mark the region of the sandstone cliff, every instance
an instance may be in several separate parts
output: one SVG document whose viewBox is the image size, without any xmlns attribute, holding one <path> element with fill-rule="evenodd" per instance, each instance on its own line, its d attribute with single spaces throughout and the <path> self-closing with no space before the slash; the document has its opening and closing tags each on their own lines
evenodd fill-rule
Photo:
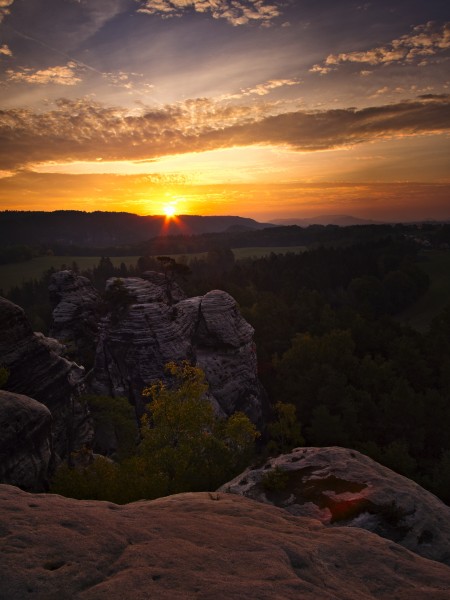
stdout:
<svg viewBox="0 0 450 600">
<path fill-rule="evenodd" d="M 0 481 L 19 486 L 24 489 L 36 491 L 42 491 L 47 488 L 52 452 L 51 415 L 49 410 L 42 404 L 33 399 L 23 395 L 0 390 Z"/>
<path fill-rule="evenodd" d="M 9 486 L 0 486 L 0 597 L 10 600 L 33 598 L 37 600 L 111 600 L 184 599 L 197 599 L 318 600 L 425 600 L 447 600 L 450 587 L 450 569 L 446 565 L 425 559 L 392 542 L 361 529 L 342 527 L 328 529 L 315 520 L 294 516 L 283 510 L 234 495 L 201 493 L 180 495 L 122 506 L 102 502 L 73 500 L 51 495 L 31 495 Z"/>
<path fill-rule="evenodd" d="M 450 507 L 412 481 L 390 470 L 356 451 L 338 447 L 324 448 L 296 448 L 290 453 L 270 459 L 262 467 L 248 470 L 219 489 L 283 508 L 291 514 L 316 518 L 326 525 L 332 527 L 344 525 L 366 529 L 391 540 L 424 557 L 450 564 Z"/>
<path fill-rule="evenodd" d="M 72 270 L 63 270 L 52 275 L 49 287 L 50 300 L 53 306 L 52 317 L 53 321 L 50 335 L 64 343 L 67 354 L 84 365 L 91 365 L 94 358 L 99 316 L 99 309 L 101 300 L 100 295 L 87 278 L 77 275 Z"/>
<path fill-rule="evenodd" d="M 10 391 L 29 396 L 45 405 L 49 410 L 53 419 L 54 450 L 60 456 L 65 456 L 70 449 L 80 447 L 92 440 L 92 428 L 86 407 L 78 401 L 77 396 L 81 382 L 84 376 L 84 368 L 58 355 L 60 345 L 41 335 L 34 334 L 22 308 L 0 297 L 0 365 L 6 366 L 11 371 L 5 388 Z"/>
<path fill-rule="evenodd" d="M 244 411 L 256 424 L 261 424 L 264 393 L 257 377 L 256 351 L 253 341 L 253 329 L 242 317 L 233 298 L 223 291 L 214 290 L 202 297 L 188 298 L 176 284 L 171 283 L 170 295 L 167 291 L 168 284 L 163 275 L 150 272 L 144 278 L 124 278 L 121 284 L 129 295 L 129 301 L 99 321 L 96 345 L 95 364 L 87 382 L 92 393 L 113 396 L 126 396 L 136 407 L 137 415 L 143 414 L 143 403 L 141 393 L 144 387 L 154 380 L 166 378 L 164 367 L 168 361 L 188 360 L 204 369 L 209 386 L 210 398 L 220 415 L 229 415 L 236 411 Z M 59 301 L 54 310 L 55 325 L 52 332 L 62 341 L 77 338 L 77 315 L 82 314 L 83 294 L 87 294 L 90 315 L 95 313 L 95 300 L 86 282 L 76 283 L 80 277 L 57 273 Z M 112 279 L 107 284 L 108 291 L 117 280 Z"/>
</svg>

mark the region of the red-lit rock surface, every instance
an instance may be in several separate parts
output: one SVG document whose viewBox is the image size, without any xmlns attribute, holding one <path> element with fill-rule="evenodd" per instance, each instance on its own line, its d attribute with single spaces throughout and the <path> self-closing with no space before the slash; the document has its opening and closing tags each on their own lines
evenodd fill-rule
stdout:
<svg viewBox="0 0 450 600">
<path fill-rule="evenodd" d="M 262 467 L 248 470 L 222 487 L 221 491 L 229 492 L 281 507 L 295 515 L 314 517 L 329 526 L 344 525 L 366 529 L 395 542 L 424 557 L 450 564 L 450 508 L 435 496 L 412 481 L 379 464 L 356 451 L 338 447 L 322 448 L 296 448 L 291 453 L 269 459 Z"/>
<path fill-rule="evenodd" d="M 103 502 L 73 500 L 51 495 L 31 495 L 9 486 L 0 486 L 0 598 L 10 600 L 119 600 L 177 599 L 340 600 L 447 600 L 450 587 L 450 568 L 440 563 L 427 560 L 390 541 L 361 529 L 341 527 L 327 528 L 315 520 L 294 516 L 284 510 L 234 495 L 200 493 L 179 495 L 153 501 L 143 501 L 122 507 Z"/>
</svg>

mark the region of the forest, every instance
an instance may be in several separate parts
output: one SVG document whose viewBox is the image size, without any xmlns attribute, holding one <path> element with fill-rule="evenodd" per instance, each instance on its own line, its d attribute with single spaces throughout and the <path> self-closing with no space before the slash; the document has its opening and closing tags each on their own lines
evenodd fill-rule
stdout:
<svg viewBox="0 0 450 600">
<path fill-rule="evenodd" d="M 103 293 L 106 279 L 139 276 L 143 271 L 173 269 L 172 275 L 189 296 L 203 294 L 212 289 L 224 289 L 236 299 L 245 318 L 255 329 L 259 375 L 269 399 L 268 425 L 257 440 L 256 433 L 246 432 L 256 439 L 256 453 L 252 460 L 262 460 L 270 453 L 281 452 L 302 444 L 313 446 L 342 446 L 356 449 L 415 481 L 450 504 L 450 402 L 450 305 L 434 319 L 428 331 L 421 333 L 402 323 L 395 317 L 424 294 L 429 284 L 428 278 L 421 266 L 427 258 L 423 243 L 446 245 L 450 227 L 428 226 L 407 234 L 402 227 L 365 226 L 346 228 L 317 228 L 316 242 L 303 254 L 271 254 L 264 258 L 236 260 L 224 235 L 210 237 L 207 256 L 183 262 L 182 268 L 176 268 L 177 263 L 143 253 L 135 266 L 114 267 L 106 254 L 95 268 L 82 273 Z M 10 290 L 8 298 L 25 309 L 36 330 L 47 331 L 52 316 L 48 295 L 49 272 L 41 279 Z M 280 235 L 298 240 L 291 227 L 285 227 Z M 251 233 L 273 238 L 274 230 Z M 302 238 L 314 235 L 308 228 Z M 316 243 L 325 236 L 329 243 Z M 77 264 L 65 265 L 77 271 Z"/>
</svg>

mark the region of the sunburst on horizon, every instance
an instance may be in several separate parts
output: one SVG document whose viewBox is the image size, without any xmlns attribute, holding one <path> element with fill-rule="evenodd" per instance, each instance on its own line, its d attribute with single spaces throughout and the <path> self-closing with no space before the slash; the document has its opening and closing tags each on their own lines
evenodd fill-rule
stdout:
<svg viewBox="0 0 450 600">
<path fill-rule="evenodd" d="M 173 204 L 167 204 L 163 206 L 163 211 L 166 218 L 167 219 L 172 219 L 176 217 L 176 206 Z"/>
</svg>

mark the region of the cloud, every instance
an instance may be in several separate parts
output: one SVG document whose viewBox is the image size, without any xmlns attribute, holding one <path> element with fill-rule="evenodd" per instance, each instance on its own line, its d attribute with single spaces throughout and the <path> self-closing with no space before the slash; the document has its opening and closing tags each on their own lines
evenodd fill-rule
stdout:
<svg viewBox="0 0 450 600">
<path fill-rule="evenodd" d="M 14 3 L 14 0 L 0 0 L 0 24 L 9 13 L 10 15 L 10 8 L 13 3 Z"/>
<path fill-rule="evenodd" d="M 367 64 L 372 66 L 390 64 L 395 62 L 404 64 L 412 63 L 418 59 L 423 61 L 423 57 L 430 57 L 450 48 L 450 21 L 441 26 L 437 26 L 433 21 L 413 28 L 411 32 L 385 45 L 367 50 L 336 54 L 330 54 L 322 64 L 316 64 L 309 71 L 324 74 L 336 69 L 340 64 L 349 63 Z"/>
<path fill-rule="evenodd" d="M 6 72 L 8 80 L 14 82 L 43 85 L 48 84 L 52 84 L 72 86 L 82 81 L 78 75 L 81 69 L 80 65 L 74 61 L 69 61 L 66 65 L 50 67 L 46 69 L 36 70 L 25 67 L 15 71 L 9 68 Z"/>
<path fill-rule="evenodd" d="M 299 85 L 300 81 L 296 79 L 281 79 L 277 80 L 271 80 L 257 85 L 253 87 L 246 88 L 237 93 L 233 94 L 228 94 L 221 97 L 222 100 L 229 99 L 237 99 L 253 95 L 264 96 L 268 94 L 273 90 L 281 87 L 288 86 Z"/>
<path fill-rule="evenodd" d="M 12 52 L 9 47 L 5 44 L 4 43 L 1 47 L 0 45 L 0 55 L 12 57 Z"/>
<path fill-rule="evenodd" d="M 121 108 L 109 107 L 86 99 L 76 101 L 60 100 L 54 110 L 44 113 L 23 109 L 0 110 L 0 168 L 6 170 L 45 161 L 104 160 L 147 160 L 169 155 L 251 145 L 284 145 L 300 151 L 323 150 L 349 146 L 379 139 L 444 132 L 450 131 L 450 95 L 428 95 L 413 100 L 361 109 L 352 108 L 317 111 L 298 111 L 280 114 L 270 114 L 271 105 L 231 106 L 204 99 L 191 100 L 136 114 Z"/>
<path fill-rule="evenodd" d="M 215 19 L 225 19 L 230 23 L 235 26 L 248 24 L 250 22 L 260 22 L 265 25 L 271 24 L 269 23 L 281 14 L 280 10 L 276 5 L 267 3 L 266 0 L 135 0 L 142 5 L 137 12 L 146 13 L 152 15 L 158 15 L 165 18 L 180 16 L 189 9 L 199 13 L 209 13 Z"/>
</svg>

